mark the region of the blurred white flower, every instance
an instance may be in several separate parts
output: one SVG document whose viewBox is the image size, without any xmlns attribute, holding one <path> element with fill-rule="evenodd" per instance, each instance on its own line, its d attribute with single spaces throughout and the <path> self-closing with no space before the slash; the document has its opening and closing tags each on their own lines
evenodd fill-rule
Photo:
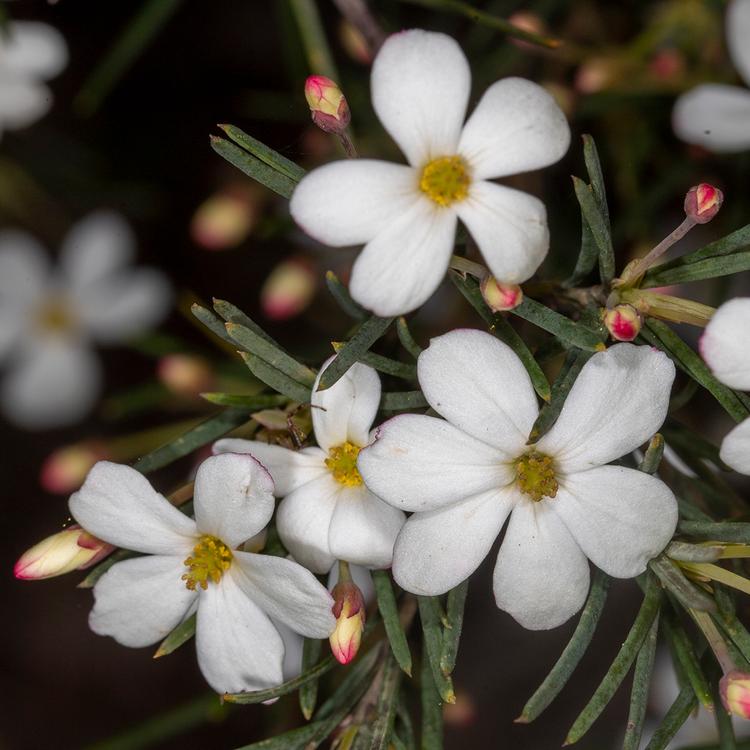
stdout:
<svg viewBox="0 0 750 750">
<path fill-rule="evenodd" d="M 39 119 L 47 113 L 52 103 L 52 94 L 44 82 L 60 73 L 66 66 L 68 59 L 67 47 L 65 41 L 56 29 L 44 23 L 24 21 L 14 21 L 6 25 L 0 34 L 0 138 L 4 131 L 26 127 Z"/>
<path fill-rule="evenodd" d="M 672 117 L 673 127 L 677 136 L 686 142 L 698 145 L 715 152 L 724 153 L 739 152 L 750 148 L 750 89 L 724 84 L 709 83 L 697 86 L 680 96 L 675 104 Z M 727 8 L 725 32 L 730 55 L 739 73 L 746 83 L 750 86 L 750 0 L 733 0 Z"/>
<path fill-rule="evenodd" d="M 152 269 L 127 267 L 134 255 L 135 243 L 130 228 L 119 215 L 103 211 L 90 214 L 74 226 L 63 244 L 58 268 L 52 270 L 44 250 L 33 237 L 21 231 L 5 230 L 0 232 L 0 357 L 9 369 L 0 386 L 0 409 L 13 422 L 30 430 L 70 424 L 84 415 L 94 404 L 100 392 L 101 365 L 91 348 L 92 343 L 116 343 L 127 339 L 160 321 L 168 311 L 171 300 L 169 284 L 162 274 Z"/>
<path fill-rule="evenodd" d="M 196 646 L 199 665 L 206 680 L 218 692 L 235 692 L 267 688 L 281 683 L 284 645 L 272 619 L 309 638 L 326 638 L 334 628 L 331 596 L 307 569 L 287 559 L 241 551 L 236 548 L 267 526 L 274 508 L 271 477 L 255 459 L 248 455 L 228 454 L 209 458 L 201 464 L 196 475 L 194 501 L 195 521 L 182 513 L 156 492 L 140 473 L 127 466 L 100 461 L 92 470 L 82 488 L 70 498 L 70 512 L 85 529 L 112 544 L 146 554 L 114 565 L 99 580 L 94 588 L 95 604 L 88 622 L 95 633 L 112 636 L 124 646 L 141 647 L 157 643 L 196 610 Z"/>
<path fill-rule="evenodd" d="M 545 205 L 532 195 L 488 181 L 550 165 L 560 159 L 569 147 L 570 133 L 566 118 L 551 96 L 538 85 L 520 78 L 506 78 L 488 88 L 469 119 L 464 123 L 471 86 L 469 63 L 457 43 L 445 34 L 412 30 L 392 35 L 380 49 L 373 66 L 371 81 L 373 106 L 382 124 L 400 147 L 410 166 L 369 159 L 352 159 L 328 164 L 303 177 L 289 203 L 292 215 L 304 231 L 325 244 L 335 246 L 366 244 L 353 266 L 350 288 L 354 299 L 380 316 L 399 315 L 418 308 L 436 290 L 448 267 L 455 240 L 457 221 L 461 219 L 478 245 L 494 277 L 506 283 L 520 283 L 532 276 L 547 254 L 549 239 Z"/>
<path fill-rule="evenodd" d="M 268 469 L 275 483 L 275 494 L 283 499 L 278 508 L 276 524 L 282 542 L 296 560 L 318 574 L 328 572 L 336 559 L 374 568 L 390 567 L 394 541 L 405 519 L 404 513 L 379 499 L 364 486 L 356 465 L 357 454 L 370 440 L 370 429 L 378 409 L 381 393 L 380 380 L 375 370 L 363 364 L 356 364 L 334 385 L 323 391 L 316 391 L 321 374 L 334 358 L 323 365 L 313 387 L 311 398 L 313 427 L 318 446 L 294 451 L 278 445 L 232 438 L 217 441 L 213 449 L 215 453 L 250 453 Z"/>
<path fill-rule="evenodd" d="M 358 469 L 370 489 L 392 505 L 413 512 L 395 541 L 393 577 L 405 590 L 424 595 L 442 594 L 466 579 L 485 558 L 509 516 L 510 518 L 494 572 L 495 603 L 528 629 L 547 629 L 561 624 L 581 608 L 589 588 L 589 559 L 610 576 L 626 578 L 638 575 L 671 538 L 677 522 L 677 503 L 670 489 L 660 479 L 626 467 L 606 464 L 627 454 L 650 439 L 665 419 L 675 367 L 665 355 L 652 348 L 620 343 L 594 355 L 582 369 L 553 427 L 534 445 L 526 442 L 539 411 L 528 373 L 512 350 L 489 333 L 467 329 L 454 331 L 434 339 L 418 359 L 418 379 L 430 406 L 445 419 L 421 415 L 399 415 L 377 428 L 376 440 L 359 454 Z"/>
</svg>

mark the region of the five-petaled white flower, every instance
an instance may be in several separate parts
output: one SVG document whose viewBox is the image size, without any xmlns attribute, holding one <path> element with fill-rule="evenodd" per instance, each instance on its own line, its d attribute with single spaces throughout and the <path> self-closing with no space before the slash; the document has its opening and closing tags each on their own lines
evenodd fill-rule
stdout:
<svg viewBox="0 0 750 750">
<path fill-rule="evenodd" d="M 724 384 L 732 388 L 750 392 L 750 298 L 735 298 L 721 305 L 716 312 L 707 326 L 699 342 L 701 354 L 717 379 Z M 750 418 L 747 418 L 731 430 L 723 439 L 720 451 L 721 460 L 736 471 L 750 476 Z"/>
<path fill-rule="evenodd" d="M 274 619 L 310 638 L 326 638 L 335 627 L 330 594 L 307 569 L 283 558 L 244 552 L 236 548 L 264 528 L 274 512 L 273 483 L 265 469 L 249 455 L 227 454 L 206 459 L 199 467 L 195 479 L 194 520 L 173 507 L 142 475 L 130 467 L 101 461 L 91 470 L 82 488 L 70 498 L 70 512 L 84 528 L 110 543 L 147 555 L 119 562 L 103 575 L 94 588 L 95 602 L 88 623 L 97 634 L 112 636 L 124 646 L 139 647 L 155 644 L 196 610 L 196 647 L 200 668 L 208 683 L 218 692 L 235 692 L 267 688 L 281 683 L 284 647 Z"/>
<path fill-rule="evenodd" d="M 43 82 L 58 75 L 66 66 L 68 58 L 66 43 L 56 29 L 44 23 L 23 21 L 16 21 L 8 24 L 0 34 L 0 138 L 3 131 L 26 127 L 44 116 L 52 105 L 52 94 Z"/>
<path fill-rule="evenodd" d="M 560 159 L 569 147 L 570 133 L 565 117 L 550 95 L 536 84 L 517 77 L 497 81 L 485 93 L 468 121 L 464 122 L 472 82 L 468 63 L 458 44 L 445 34 L 413 30 L 391 36 L 383 45 L 373 65 L 371 81 L 373 107 L 380 120 L 405 155 L 410 167 L 372 159 L 356 159 L 324 165 L 302 179 L 291 198 L 291 214 L 305 232 L 331 246 L 366 244 L 353 266 L 350 288 L 354 299 L 380 316 L 397 315 L 416 309 L 436 290 L 447 269 L 453 249 L 458 218 L 466 225 L 495 277 L 507 283 L 520 283 L 531 277 L 547 254 L 549 239 L 545 206 L 529 194 L 487 181 L 550 165 Z"/>
<path fill-rule="evenodd" d="M 147 268 L 128 269 L 135 246 L 130 228 L 119 215 L 103 211 L 91 214 L 75 225 L 63 244 L 58 271 L 50 269 L 46 254 L 33 237 L 21 231 L 7 230 L 0 232 L 0 358 L 6 361 L 9 371 L 0 385 L 0 405 L 5 415 L 18 425 L 34 429 L 57 426 L 74 422 L 88 411 L 98 397 L 101 383 L 101 366 L 89 342 L 115 343 L 131 337 L 157 322 L 166 314 L 170 303 L 169 284 L 161 273 Z"/>
<path fill-rule="evenodd" d="M 485 558 L 509 515 L 510 519 L 493 574 L 496 604 L 529 629 L 548 629 L 563 623 L 583 605 L 589 586 L 589 559 L 610 576 L 631 577 L 644 571 L 649 560 L 663 549 L 673 534 L 677 519 L 677 501 L 662 480 L 633 469 L 606 464 L 631 452 L 654 434 L 666 416 L 675 367 L 664 354 L 650 348 L 621 343 L 591 357 L 580 373 L 554 426 L 534 445 L 526 442 L 539 411 L 529 376 L 513 350 L 486 332 L 460 329 L 433 339 L 418 361 L 419 382 L 430 405 L 444 420 L 424 415 L 399 415 L 380 426 L 374 443 L 359 454 L 359 471 L 370 488 L 386 501 L 415 513 L 406 521 L 394 548 L 393 575 L 402 588 L 418 594 L 442 594 L 468 577 Z"/>
<path fill-rule="evenodd" d="M 295 451 L 276 445 L 239 439 L 223 439 L 214 444 L 214 452 L 249 452 L 266 467 L 274 480 L 276 496 L 284 498 L 278 507 L 276 522 L 281 540 L 296 560 L 317 573 L 327 572 L 337 559 L 373 568 L 385 568 L 391 564 L 395 539 L 406 517 L 403 512 L 383 502 L 365 487 L 355 464 L 360 450 L 370 442 L 370 428 L 378 410 L 381 394 L 380 380 L 375 370 L 363 364 L 354 364 L 343 377 L 327 390 L 316 391 L 320 376 L 334 358 L 330 358 L 322 367 L 313 387 L 311 399 L 313 427 L 318 446 Z"/>
<path fill-rule="evenodd" d="M 726 84 L 709 83 L 697 86 L 680 96 L 675 104 L 672 117 L 673 127 L 677 136 L 686 142 L 699 145 L 714 152 L 727 153 L 743 151 L 750 148 L 750 89 Z M 750 0 L 733 0 L 727 8 L 725 32 L 730 55 L 736 67 L 746 84 L 750 85 Z"/>
</svg>

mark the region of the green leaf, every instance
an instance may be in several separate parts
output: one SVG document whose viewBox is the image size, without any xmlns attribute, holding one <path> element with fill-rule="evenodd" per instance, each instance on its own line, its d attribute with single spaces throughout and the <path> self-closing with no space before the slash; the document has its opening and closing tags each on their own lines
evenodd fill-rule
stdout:
<svg viewBox="0 0 750 750">
<path fill-rule="evenodd" d="M 577 177 L 573 177 L 574 189 L 586 222 L 590 229 L 598 250 L 599 266 L 601 279 L 604 284 L 609 284 L 614 276 L 614 252 L 608 224 L 592 187 L 588 185 Z"/>
<path fill-rule="evenodd" d="M 404 363 L 372 352 L 365 352 L 358 361 L 363 364 L 367 365 L 382 373 L 406 380 L 415 381 L 417 378 L 417 370 L 416 365 Z"/>
<path fill-rule="evenodd" d="M 421 711 L 421 750 L 443 750 L 443 718 L 441 698 L 435 685 L 430 661 L 425 643 L 423 643 L 421 662 L 420 685 Z"/>
<path fill-rule="evenodd" d="M 536 719 L 549 705 L 560 692 L 568 681 L 588 648 L 593 636 L 605 603 L 610 581 L 608 576 L 596 569 L 592 578 L 591 589 L 574 633 L 555 665 L 540 686 L 526 703 L 520 716 L 516 721 L 520 723 L 528 723 Z"/>
<path fill-rule="evenodd" d="M 750 544 L 750 523 L 744 522 L 724 522 L 681 520 L 678 524 L 678 533 L 709 541 L 715 541 Z"/>
<path fill-rule="evenodd" d="M 352 338 L 341 347 L 335 359 L 324 371 L 319 382 L 318 391 L 325 390 L 335 384 L 349 369 L 378 339 L 382 337 L 393 322 L 394 318 L 380 318 L 376 316 L 372 316 L 362 324 Z"/>
<path fill-rule="evenodd" d="M 286 397 L 281 395 L 247 394 L 235 394 L 219 392 L 206 392 L 200 394 L 202 398 L 211 403 L 223 406 L 228 406 L 245 409 L 248 413 L 257 410 L 277 406 L 283 406 L 290 400 Z"/>
<path fill-rule="evenodd" d="M 226 342 L 234 346 L 234 343 L 227 333 L 224 323 L 213 312 L 195 302 L 191 307 L 191 313 L 213 333 Z"/>
<path fill-rule="evenodd" d="M 77 586 L 77 588 L 84 589 L 91 589 L 105 573 L 115 564 L 120 561 L 134 557 L 139 556 L 139 553 L 119 548 L 101 562 L 90 569 L 86 576 Z"/>
<path fill-rule="evenodd" d="M 717 257 L 662 271 L 657 268 L 647 272 L 641 285 L 643 289 L 647 288 L 672 285 L 688 282 L 720 277 L 750 270 L 750 251 L 746 251 Z"/>
<path fill-rule="evenodd" d="M 686 685 L 681 691 L 664 718 L 654 733 L 645 750 L 664 750 L 696 706 L 696 700 L 692 686 Z"/>
<path fill-rule="evenodd" d="M 663 555 L 650 561 L 649 566 L 658 577 L 664 586 L 688 609 L 693 609 L 703 611 L 716 611 L 716 605 L 712 597 L 707 594 L 688 580 L 677 565 Z"/>
<path fill-rule="evenodd" d="M 309 720 L 312 716 L 317 701 L 318 685 L 318 680 L 313 679 L 301 686 L 299 690 L 299 698 L 301 711 L 305 719 Z M 318 661 L 320 657 L 322 642 L 321 640 L 312 638 L 305 638 L 303 643 L 302 664 L 301 669 L 303 673 L 312 668 Z"/>
<path fill-rule="evenodd" d="M 663 621 L 663 629 L 672 646 L 672 652 L 676 657 L 683 673 L 692 687 L 696 697 L 704 706 L 713 712 L 714 706 L 709 683 L 701 668 L 698 658 L 685 630 L 671 613 L 666 612 Z"/>
<path fill-rule="evenodd" d="M 171 631 L 161 643 L 154 654 L 153 658 L 160 658 L 170 654 L 189 640 L 195 635 L 196 623 L 196 615 L 195 613 Z"/>
<path fill-rule="evenodd" d="M 571 288 L 580 285 L 589 275 L 593 270 L 599 258 L 599 251 L 591 229 L 582 213 L 581 220 L 581 246 L 575 267 L 569 278 L 562 283 L 565 288 Z"/>
<path fill-rule="evenodd" d="M 417 596 L 426 652 L 430 666 L 434 683 L 443 701 L 450 703 L 455 703 L 455 695 L 452 680 L 443 673 L 440 664 L 443 641 L 443 630 L 439 603 L 437 597 L 423 596 Z"/>
<path fill-rule="evenodd" d="M 462 628 L 465 604 L 469 583 L 468 578 L 448 592 L 446 606 L 446 628 L 443 635 L 443 644 L 440 659 L 440 668 L 444 675 L 450 676 L 454 670 Z"/>
<path fill-rule="evenodd" d="M 643 459 L 638 467 L 639 471 L 652 475 L 656 473 L 659 467 L 663 455 L 665 444 L 663 436 L 657 432 L 651 439 Z"/>
<path fill-rule="evenodd" d="M 587 170 L 589 176 L 590 184 L 606 226 L 609 230 L 609 212 L 606 195 L 606 189 L 602 170 L 597 148 L 594 140 L 592 136 L 588 134 L 582 134 L 584 159 Z"/>
<path fill-rule="evenodd" d="M 736 615 L 732 595 L 727 587 L 720 584 L 713 583 L 714 595 L 719 608 L 719 613 L 714 618 L 729 637 L 747 662 L 750 662 L 750 634 Z"/>
<path fill-rule="evenodd" d="M 214 151 L 251 178 L 285 198 L 289 199 L 294 189 L 296 182 L 283 173 L 279 172 L 251 154 L 243 150 L 233 143 L 220 137 L 210 135 L 210 145 Z"/>
<path fill-rule="evenodd" d="M 421 391 L 407 391 L 405 392 L 396 392 L 384 393 L 381 399 L 380 408 L 384 411 L 388 412 L 422 408 L 430 406 Z"/>
<path fill-rule="evenodd" d="M 357 696 L 355 703 L 365 688 L 369 686 L 375 665 L 383 654 L 382 641 L 365 653 L 361 652 L 354 662 L 341 670 L 345 676 L 334 692 L 320 707 L 315 715 L 315 719 L 324 719 L 334 715 L 341 707 L 347 705 L 353 694 Z M 368 623 L 367 631 L 373 623 L 371 619 Z"/>
<path fill-rule="evenodd" d="M 273 149 L 249 135 L 236 126 L 227 124 L 221 124 L 217 126 L 223 130 L 228 137 L 243 149 L 251 154 L 272 168 L 295 182 L 299 182 L 305 174 L 305 170 L 294 162 L 288 159 Z"/>
<path fill-rule="evenodd" d="M 389 652 L 385 658 L 382 668 L 381 679 L 382 680 L 376 708 L 376 718 L 372 725 L 369 750 L 387 750 L 389 739 L 393 730 L 396 713 L 398 694 L 402 673 L 398 666 L 392 652 Z"/>
<path fill-rule="evenodd" d="M 311 73 L 324 75 L 336 82 L 340 79 L 327 40 L 324 27 L 315 0 L 290 0 L 290 6 L 295 17 Z"/>
<path fill-rule="evenodd" d="M 417 360 L 422 351 L 422 349 L 413 337 L 407 323 L 406 318 L 402 316 L 397 319 L 396 324 L 396 328 L 399 340 L 403 347 L 415 359 Z"/>
<path fill-rule="evenodd" d="M 301 404 L 310 403 L 311 389 L 306 387 L 257 356 L 248 352 L 240 352 L 241 358 L 252 374 L 274 390 Z"/>
<path fill-rule="evenodd" d="M 358 321 L 363 321 L 368 318 L 368 312 L 352 299 L 348 290 L 333 271 L 330 270 L 326 272 L 325 277 L 327 288 L 341 309 L 350 317 Z"/>
<path fill-rule="evenodd" d="M 401 625 L 395 597 L 389 573 L 384 570 L 372 570 L 372 577 L 377 598 L 378 608 L 382 617 L 387 637 L 392 651 L 400 667 L 407 675 L 411 676 L 412 664 L 412 659 L 405 632 Z"/>
<path fill-rule="evenodd" d="M 277 349 L 288 354 L 278 342 L 277 342 L 245 313 L 233 304 L 225 300 L 214 298 L 213 303 L 214 311 L 227 323 L 234 323 L 245 327 Z M 229 338 L 230 343 L 235 343 Z M 225 333 L 229 335 L 225 327 Z"/>
</svg>

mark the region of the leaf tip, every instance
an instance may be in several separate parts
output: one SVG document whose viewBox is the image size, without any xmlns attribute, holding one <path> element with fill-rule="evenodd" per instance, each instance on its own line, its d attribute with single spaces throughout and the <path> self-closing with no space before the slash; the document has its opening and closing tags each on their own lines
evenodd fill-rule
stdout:
<svg viewBox="0 0 750 750">
<path fill-rule="evenodd" d="M 530 718 L 524 713 L 523 713 L 517 717 L 513 720 L 513 723 L 518 724 L 529 724 L 530 722 Z"/>
</svg>

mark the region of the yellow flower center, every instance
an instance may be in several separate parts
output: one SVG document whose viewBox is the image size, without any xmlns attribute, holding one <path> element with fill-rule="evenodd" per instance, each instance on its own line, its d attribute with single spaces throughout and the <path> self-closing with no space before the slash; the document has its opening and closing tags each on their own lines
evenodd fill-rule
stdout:
<svg viewBox="0 0 750 750">
<path fill-rule="evenodd" d="M 54 297 L 45 301 L 42 305 L 36 312 L 35 321 L 38 328 L 47 333 L 62 333 L 74 329 L 76 325 L 76 319 L 71 309 L 64 299 L 58 297 Z"/>
<path fill-rule="evenodd" d="M 423 168 L 419 184 L 420 190 L 426 194 L 431 200 L 441 206 L 446 206 L 466 198 L 471 180 L 467 163 L 459 156 L 448 156 L 438 158 L 431 161 Z"/>
<path fill-rule="evenodd" d="M 531 497 L 533 501 L 538 502 L 544 497 L 555 498 L 559 487 L 555 474 L 555 464 L 551 457 L 536 451 L 532 451 L 523 455 L 515 461 L 516 469 L 516 480 L 521 491 Z"/>
<path fill-rule="evenodd" d="M 329 457 L 325 459 L 325 463 L 336 481 L 346 486 L 359 486 L 363 484 L 362 478 L 357 468 L 356 462 L 361 448 L 350 442 L 346 442 L 338 446 L 334 447 L 329 450 Z"/>
<path fill-rule="evenodd" d="M 181 578 L 189 590 L 195 590 L 198 585 L 206 591 L 209 579 L 215 583 L 219 582 L 224 572 L 230 567 L 233 557 L 230 548 L 219 539 L 209 535 L 202 535 L 195 546 L 192 555 L 185 559 L 184 565 L 189 569 Z"/>
</svg>

